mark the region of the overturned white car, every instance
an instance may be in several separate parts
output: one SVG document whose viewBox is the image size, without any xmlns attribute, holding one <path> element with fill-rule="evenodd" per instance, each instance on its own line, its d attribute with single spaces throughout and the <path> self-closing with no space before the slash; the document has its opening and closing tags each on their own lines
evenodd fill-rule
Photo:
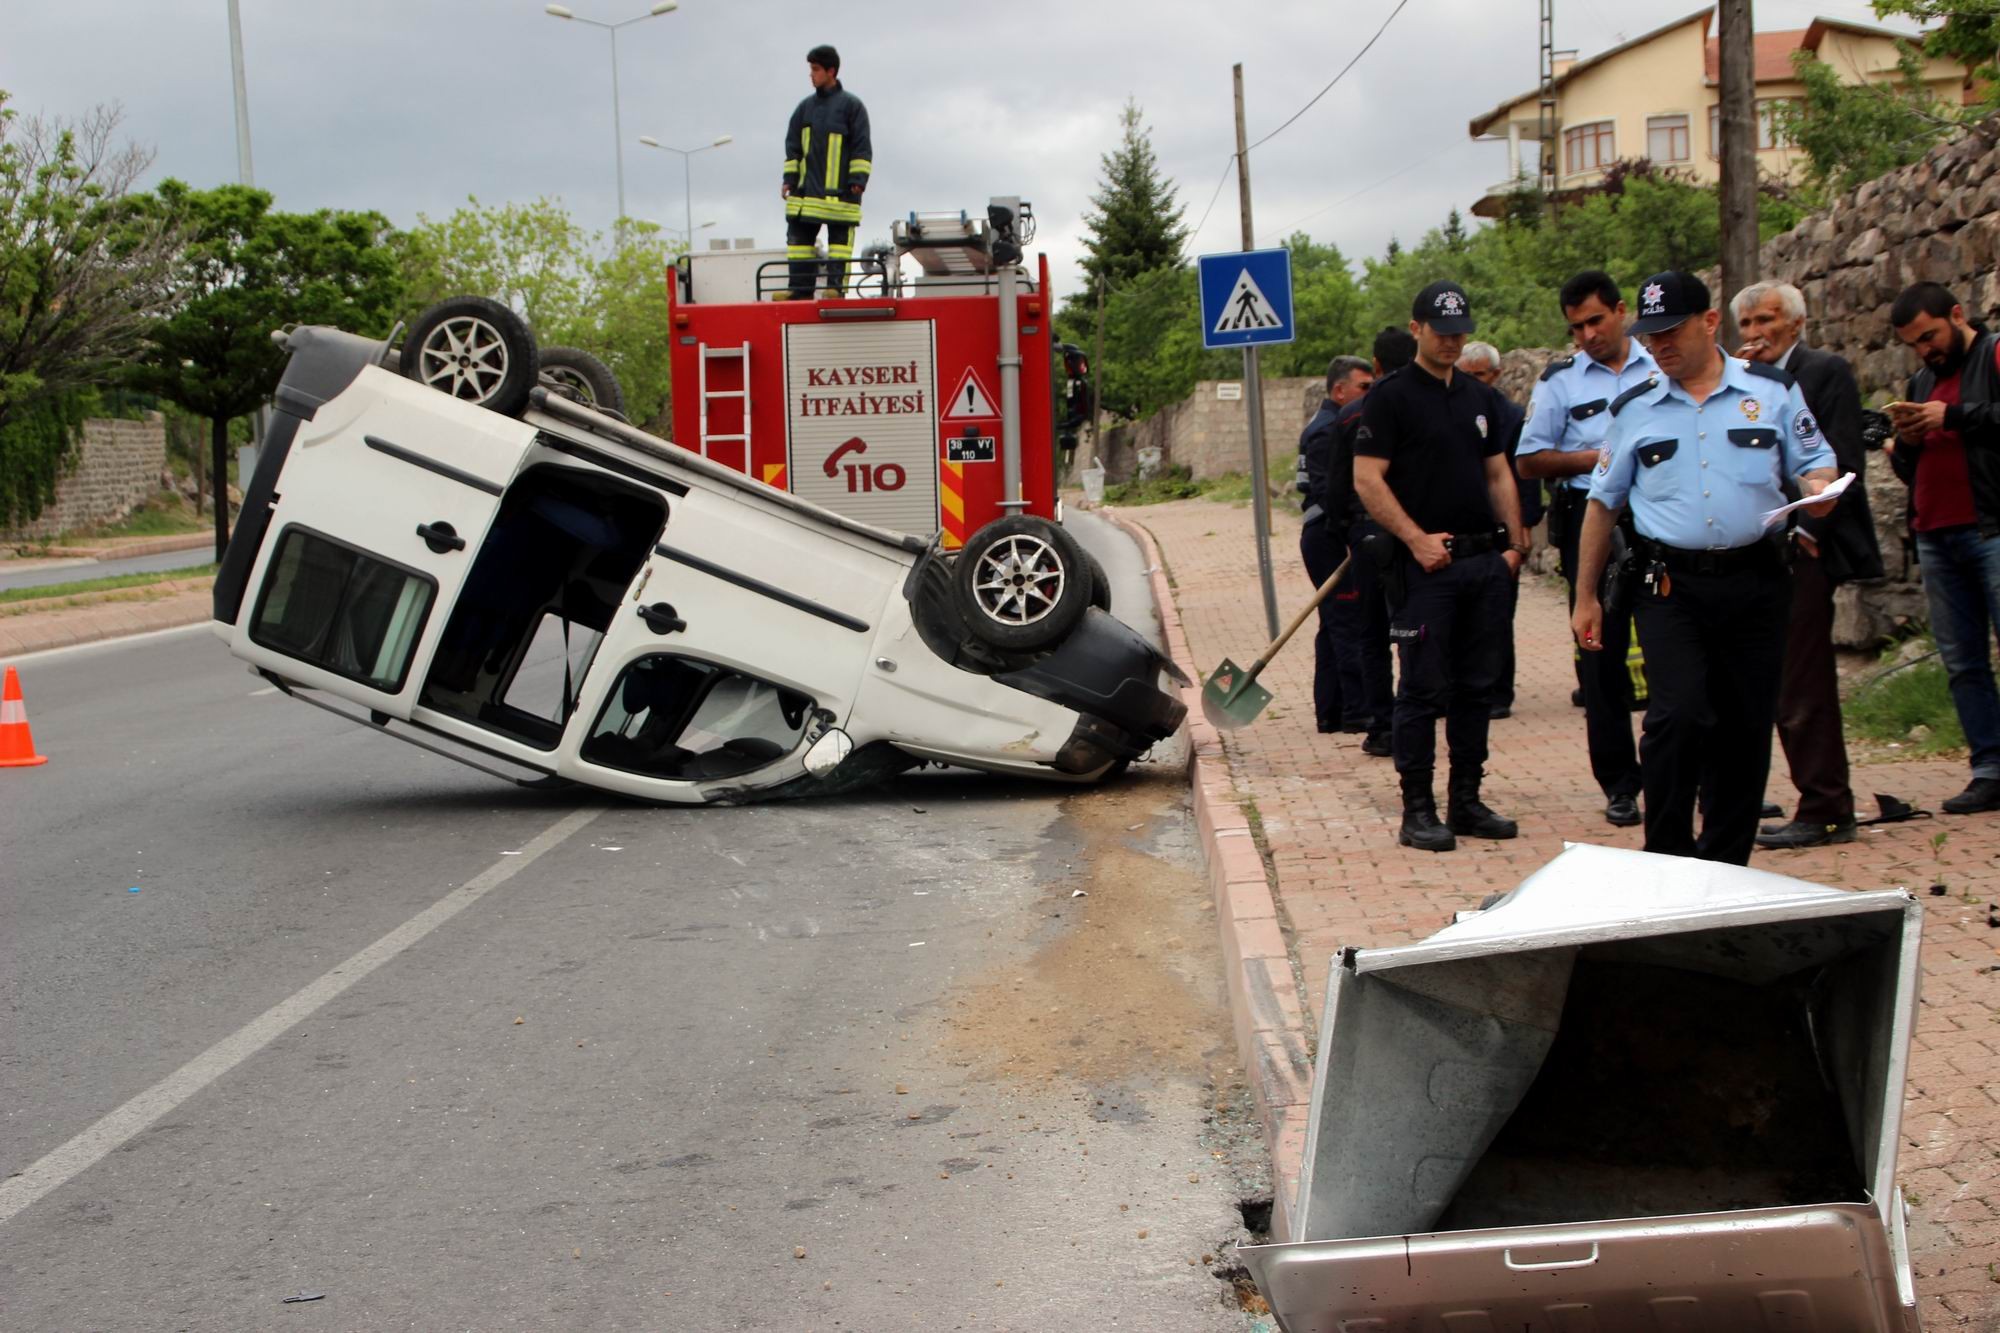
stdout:
<svg viewBox="0 0 2000 1333">
<path fill-rule="evenodd" d="M 1102 573 L 1061 527 L 1026 515 L 992 522 L 951 555 L 933 541 L 870 527 L 759 483 L 633 428 L 544 384 L 516 416 L 488 409 L 396 374 L 387 344 L 313 326 L 284 335 L 291 353 L 270 429 L 214 589 L 216 632 L 280 689 L 362 720 L 328 698 L 360 706 L 369 724 L 523 784 L 573 781 L 650 800 L 695 803 L 838 789 L 929 761 L 1083 783 L 1113 774 L 1179 726 L 1185 707 L 1158 682 L 1172 664 L 1138 633 L 1109 615 Z"/>
</svg>

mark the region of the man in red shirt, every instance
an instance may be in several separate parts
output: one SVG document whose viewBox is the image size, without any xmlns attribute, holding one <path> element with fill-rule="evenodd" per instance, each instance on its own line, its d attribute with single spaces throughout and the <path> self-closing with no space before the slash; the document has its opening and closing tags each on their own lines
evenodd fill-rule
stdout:
<svg viewBox="0 0 2000 1333">
<path fill-rule="evenodd" d="M 1972 779 L 1965 791 L 1941 803 L 1945 812 L 1959 814 L 2000 809 L 2000 695 L 1990 661 L 2000 620 L 2000 338 L 1972 326 L 1957 298 L 1937 283 L 1919 283 L 1904 291 L 1891 308 L 1890 319 L 1900 340 L 1919 354 L 1924 364 L 1908 385 L 1907 400 L 1887 408 L 1898 435 L 1889 447 L 1893 469 L 1910 486 L 1909 524 L 1915 536 L 1932 629 L 1970 752 Z"/>
</svg>

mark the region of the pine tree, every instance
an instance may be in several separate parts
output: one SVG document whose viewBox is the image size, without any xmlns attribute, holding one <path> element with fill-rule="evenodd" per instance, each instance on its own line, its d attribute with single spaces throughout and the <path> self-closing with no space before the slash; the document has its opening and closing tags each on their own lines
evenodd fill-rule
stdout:
<svg viewBox="0 0 2000 1333">
<path fill-rule="evenodd" d="M 1103 176 L 1099 191 L 1092 197 L 1093 211 L 1085 214 L 1085 257 L 1080 261 L 1093 289 L 1101 279 L 1109 292 L 1139 274 L 1179 263 L 1187 232 L 1173 182 L 1161 177 L 1139 104 L 1129 99 L 1120 116 L 1122 134 L 1118 149 L 1101 157 Z"/>
</svg>

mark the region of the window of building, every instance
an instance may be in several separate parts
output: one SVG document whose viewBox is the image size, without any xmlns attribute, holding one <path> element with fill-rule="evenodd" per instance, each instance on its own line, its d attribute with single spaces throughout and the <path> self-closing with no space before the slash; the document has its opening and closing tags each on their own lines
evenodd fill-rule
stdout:
<svg viewBox="0 0 2000 1333">
<path fill-rule="evenodd" d="M 1756 148 L 1761 151 L 1794 146 L 1777 125 L 1776 110 L 1791 99 L 1759 99 L 1756 103 L 1757 137 Z M 1719 159 L 1721 138 L 1719 105 L 1711 105 L 1709 113 L 1710 156 Z"/>
<path fill-rule="evenodd" d="M 1569 128 L 1564 131 L 1565 175 L 1571 175 L 1607 168 L 1616 160 L 1614 122 L 1606 120 Z"/>
<path fill-rule="evenodd" d="M 1647 122 L 1647 157 L 1655 163 L 1676 163 L 1691 160 L 1689 117 L 1685 113 L 1651 116 Z"/>
</svg>

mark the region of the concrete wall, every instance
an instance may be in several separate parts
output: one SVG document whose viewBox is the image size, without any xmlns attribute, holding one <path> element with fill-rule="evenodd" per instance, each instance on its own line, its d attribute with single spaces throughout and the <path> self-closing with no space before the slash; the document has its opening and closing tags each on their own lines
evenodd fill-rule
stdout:
<svg viewBox="0 0 2000 1333">
<path fill-rule="evenodd" d="M 85 526 L 116 521 L 159 490 L 166 465 L 166 437 L 162 417 L 152 413 L 145 421 L 94 419 L 85 421 L 80 456 L 74 471 L 59 479 L 55 499 L 31 525 L 0 535 L 5 540 L 39 540 Z"/>
<path fill-rule="evenodd" d="M 1201 381 L 1188 398 L 1141 421 L 1107 429 L 1100 452 L 1109 483 L 1125 481 L 1135 474 L 1139 450 L 1157 447 L 1163 464 L 1186 466 L 1197 480 L 1249 470 L 1248 415 L 1244 399 L 1220 399 L 1217 386 L 1225 384 L 1241 387 L 1241 381 Z M 1263 379 L 1266 454 L 1275 457 L 1295 451 L 1299 434 L 1324 396 L 1324 377 L 1310 376 Z M 1088 462 L 1079 449 L 1080 466 Z"/>
</svg>

